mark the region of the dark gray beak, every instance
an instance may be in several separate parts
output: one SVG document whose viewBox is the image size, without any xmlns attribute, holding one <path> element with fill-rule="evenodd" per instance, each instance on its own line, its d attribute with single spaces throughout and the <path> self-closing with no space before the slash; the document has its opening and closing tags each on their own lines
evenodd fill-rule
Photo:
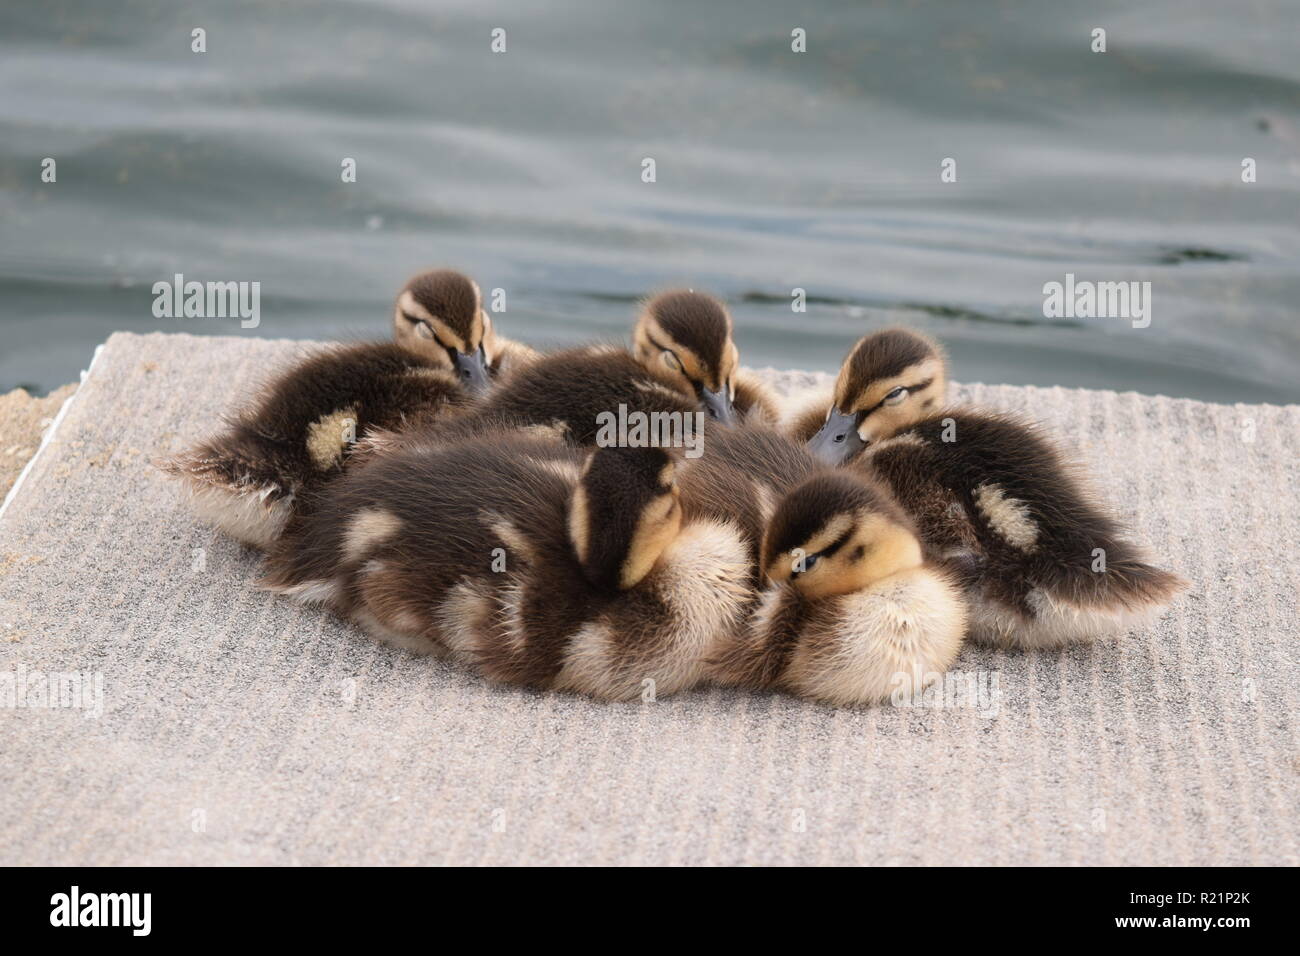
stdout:
<svg viewBox="0 0 1300 956">
<path fill-rule="evenodd" d="M 488 389 L 490 382 L 484 350 L 481 345 L 477 350 L 471 353 L 463 353 L 452 349 L 452 357 L 456 370 L 462 381 L 472 393 L 481 393 Z"/>
<path fill-rule="evenodd" d="M 726 394 L 725 385 L 723 391 L 715 392 L 703 387 L 700 388 L 700 398 L 706 410 L 711 417 L 725 425 L 733 424 L 736 418 L 732 401 Z"/>
<path fill-rule="evenodd" d="M 809 450 L 820 460 L 829 465 L 836 466 L 847 462 L 859 453 L 867 445 L 858 434 L 856 417 L 842 413 L 837 408 L 832 408 L 826 422 L 815 436 L 808 443 Z"/>
</svg>

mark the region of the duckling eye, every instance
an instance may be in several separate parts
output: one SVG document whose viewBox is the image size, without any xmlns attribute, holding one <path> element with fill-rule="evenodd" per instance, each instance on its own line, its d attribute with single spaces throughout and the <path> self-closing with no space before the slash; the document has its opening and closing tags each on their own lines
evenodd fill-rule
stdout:
<svg viewBox="0 0 1300 956">
<path fill-rule="evenodd" d="M 896 405 L 902 402 L 909 394 L 908 389 L 900 386 L 893 389 L 886 395 L 883 401 L 884 405 Z"/>
<path fill-rule="evenodd" d="M 822 554 L 804 555 L 800 552 L 797 556 L 792 566 L 791 577 L 796 577 L 803 573 L 810 572 L 819 560 Z"/>
<path fill-rule="evenodd" d="M 417 321 L 414 328 L 416 336 L 425 339 L 431 340 L 435 337 L 432 329 L 428 323 L 424 321 Z"/>
<path fill-rule="evenodd" d="M 664 365 L 671 370 L 678 372 L 683 372 L 683 367 L 677 356 L 670 350 L 666 349 L 662 351 L 661 356 Z"/>
</svg>

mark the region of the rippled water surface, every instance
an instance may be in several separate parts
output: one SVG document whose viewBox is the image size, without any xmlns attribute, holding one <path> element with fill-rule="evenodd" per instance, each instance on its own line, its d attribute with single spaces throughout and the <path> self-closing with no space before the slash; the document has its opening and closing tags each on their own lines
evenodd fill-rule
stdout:
<svg viewBox="0 0 1300 956">
<path fill-rule="evenodd" d="M 639 295 L 670 282 L 712 289 L 731 302 L 746 363 L 832 369 L 857 335 L 886 323 L 914 323 L 944 339 L 959 380 L 1095 386 L 1227 401 L 1300 402 L 1300 2 L 1168 0 L 1079 4 L 1043 2 L 418 2 L 6 0 L 0 13 L 0 383 L 48 388 L 73 379 L 96 344 L 117 328 L 324 339 L 386 334 L 391 298 L 406 275 L 433 262 L 458 265 L 507 295 L 502 330 L 541 346 L 625 335 Z M 151 285 L 178 272 L 190 279 L 261 282 L 261 327 L 243 331 L 234 319 L 155 319 Z M 1069 273 L 1090 281 L 1149 280 L 1152 324 L 1138 330 L 1126 318 L 1044 319 L 1042 286 Z M 358 182 L 340 182 L 342 157 L 357 159 Z M 1090 52 L 1092 28 L 1106 28 L 1108 52 Z M 207 53 L 190 52 L 192 28 L 207 30 Z M 939 182 L 944 157 L 957 160 L 957 183 Z M 807 30 L 807 53 L 790 52 L 790 31 Z M 57 183 L 40 182 L 43 158 L 57 159 Z M 492 28 L 506 29 L 507 52 L 490 52 Z M 793 287 L 807 290 L 807 313 L 791 312 Z M 641 182 L 642 158 L 655 158 L 657 182 Z M 1256 160 L 1257 182 L 1240 181 L 1244 157 Z"/>
</svg>

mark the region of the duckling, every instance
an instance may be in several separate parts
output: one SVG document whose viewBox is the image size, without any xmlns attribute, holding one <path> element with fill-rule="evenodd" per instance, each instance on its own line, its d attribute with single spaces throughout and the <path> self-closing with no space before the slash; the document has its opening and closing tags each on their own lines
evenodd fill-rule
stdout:
<svg viewBox="0 0 1300 956">
<path fill-rule="evenodd" d="M 1078 472 L 1037 426 L 1012 416 L 942 406 L 947 381 L 946 360 L 937 342 L 908 330 L 892 329 L 870 335 L 856 343 L 837 379 L 833 406 L 808 448 L 831 465 L 851 460 L 889 488 L 916 524 L 928 550 L 962 580 L 971 609 L 972 638 L 1011 648 L 1052 648 L 1126 630 L 1159 613 L 1186 584 L 1178 576 L 1150 565 L 1086 488 Z"/>
<path fill-rule="evenodd" d="M 734 322 L 724 304 L 714 297 L 691 290 L 669 290 L 651 298 L 642 311 L 633 333 L 633 351 L 646 368 L 661 367 L 684 394 L 697 396 L 712 418 L 729 424 L 737 419 L 774 424 L 778 418 L 778 404 L 764 384 L 754 376 L 739 369 L 739 353 L 732 337 Z"/>
<path fill-rule="evenodd" d="M 613 700 L 686 689 L 703 679 L 708 652 L 743 620 L 749 565 L 743 544 L 729 524 L 684 518 L 675 481 L 675 455 L 666 449 L 609 447 L 587 452 L 568 443 L 517 432 L 498 432 L 449 445 L 416 440 L 359 464 L 328 486 L 319 508 L 296 518 L 268 559 L 265 587 L 304 602 L 325 604 L 375 637 L 418 652 L 448 654 L 492 680 Z"/>
<path fill-rule="evenodd" d="M 186 452 L 155 462 L 166 472 L 183 480 L 195 512 L 245 544 L 264 549 L 277 538 L 293 510 L 308 507 L 312 493 L 382 435 L 464 412 L 497 377 L 527 363 L 535 352 L 495 335 L 475 281 L 453 270 L 430 270 L 411 279 L 399 294 L 394 320 L 395 343 L 371 343 L 331 347 L 298 363 L 274 380 L 219 433 Z"/>
<path fill-rule="evenodd" d="M 278 537 L 293 511 L 307 506 L 313 491 L 342 471 L 358 439 L 372 429 L 389 429 L 469 409 L 473 398 L 443 360 L 414 353 L 394 342 L 329 347 L 303 360 L 273 380 L 217 434 L 182 453 L 154 461 L 161 470 L 184 481 L 192 509 L 202 518 L 249 546 L 265 549 Z"/>
<path fill-rule="evenodd" d="M 793 413 L 785 429 L 798 440 L 809 442 L 810 449 L 827 464 L 840 464 L 852 458 L 878 436 L 886 435 L 946 403 L 947 361 L 939 344 L 928 336 L 897 327 L 880 331 L 859 339 L 841 366 L 830 400 L 816 395 L 811 404 Z"/>
<path fill-rule="evenodd" d="M 723 425 L 738 420 L 775 420 L 775 409 L 761 385 L 738 377 L 736 348 L 731 340 L 731 320 L 724 307 L 713 298 L 696 292 L 672 291 L 651 298 L 642 312 L 634 330 L 634 351 L 611 345 L 590 346 L 550 353 L 518 370 L 493 392 L 474 415 L 440 432 L 443 440 L 454 441 L 484 427 L 513 426 L 555 426 L 577 445 L 596 444 L 606 417 L 619 415 L 620 408 L 649 415 L 670 414 L 702 421 L 704 412 Z"/>
<path fill-rule="evenodd" d="M 417 274 L 404 285 L 395 303 L 393 324 L 395 341 L 457 375 L 471 392 L 485 392 L 492 379 L 537 359 L 539 353 L 524 345 L 497 335 L 490 317 L 482 305 L 481 290 L 476 282 L 462 273 L 447 269 L 434 269 Z"/>
<path fill-rule="evenodd" d="M 762 572 L 770 583 L 745 627 L 710 660 L 710 677 L 719 683 L 756 687 L 774 687 L 837 705 L 870 704 L 910 696 L 951 665 L 962 645 L 967 613 L 960 588 L 949 573 L 926 558 L 910 520 L 888 493 L 859 472 L 821 470 L 785 494 L 766 526 L 761 550 Z"/>
<path fill-rule="evenodd" d="M 1158 615 L 1187 584 L 1177 575 L 1152 565 L 1089 491 L 1078 472 L 1036 425 L 1012 416 L 955 408 L 923 419 L 866 448 L 858 464 L 889 487 L 918 524 L 929 550 L 963 582 L 971 608 L 971 637 L 1006 648 L 1055 648 L 1133 629 Z"/>
</svg>

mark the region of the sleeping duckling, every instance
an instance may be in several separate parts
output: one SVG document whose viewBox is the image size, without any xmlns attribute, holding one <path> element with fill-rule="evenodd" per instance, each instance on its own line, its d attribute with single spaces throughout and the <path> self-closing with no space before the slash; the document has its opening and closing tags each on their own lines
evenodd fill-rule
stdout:
<svg viewBox="0 0 1300 956">
<path fill-rule="evenodd" d="M 497 335 L 490 317 L 482 305 L 481 290 L 476 282 L 459 272 L 447 268 L 421 272 L 406 283 L 396 301 L 394 315 L 394 337 L 396 342 L 456 374 L 470 391 L 480 393 L 486 390 L 491 379 L 536 359 L 539 353 L 524 345 Z"/>
<path fill-rule="evenodd" d="M 912 695 L 951 665 L 961 646 L 967 618 L 960 588 L 945 570 L 927 561 L 911 523 L 889 494 L 862 474 L 850 471 L 821 471 L 789 492 L 780 502 L 767 527 L 762 544 L 763 573 L 771 583 L 749 622 L 711 661 L 710 676 L 721 683 L 757 687 L 775 687 L 838 705 L 870 704 Z"/>
<path fill-rule="evenodd" d="M 724 425 L 742 418 L 749 420 L 775 419 L 775 410 L 761 385 L 740 377 L 737 367 L 737 351 L 731 339 L 731 319 L 719 301 L 695 292 L 673 291 L 652 298 L 641 313 L 634 331 L 634 351 L 611 345 L 591 346 L 550 353 L 517 371 L 486 400 L 476 414 L 439 432 L 443 441 L 453 441 L 489 426 L 555 426 L 577 445 L 596 444 L 604 419 L 620 412 L 688 416 L 705 413 Z"/>
<path fill-rule="evenodd" d="M 600 448 L 589 453 L 562 442 L 516 433 L 498 433 L 451 445 L 414 441 L 351 468 L 327 489 L 319 508 L 296 519 L 268 560 L 266 587 L 308 603 L 324 603 L 378 638 L 420 652 L 447 652 L 492 680 L 616 699 L 681 690 L 702 680 L 709 651 L 743 620 L 749 571 L 743 544 L 728 524 L 683 518 L 674 478 L 674 455 L 663 449 Z"/>
<path fill-rule="evenodd" d="M 635 355 L 648 368 L 661 367 L 683 393 L 698 398 L 712 418 L 728 424 L 737 419 L 774 424 L 778 416 L 776 401 L 762 382 L 739 368 L 739 352 L 732 338 L 733 321 L 724 304 L 714 297 L 691 290 L 673 290 L 656 295 L 648 301 L 639 318 L 633 336 Z"/>
<path fill-rule="evenodd" d="M 219 433 L 187 451 L 155 462 L 163 471 L 184 481 L 192 509 L 201 517 L 247 545 L 265 549 L 278 537 L 292 512 L 305 506 L 310 493 L 341 471 L 359 437 L 371 429 L 388 429 L 463 411 L 472 405 L 471 395 L 444 364 L 391 342 L 330 347 L 305 359 L 275 379 Z"/>
<path fill-rule="evenodd" d="M 971 606 L 972 636 L 1007 647 L 1056 647 L 1127 629 L 1158 612 L 1185 586 L 1180 577 L 1151 566 L 1085 487 L 1075 470 L 1036 426 L 1012 417 L 969 409 L 940 409 L 947 380 L 945 357 L 933 341 L 900 329 L 868 335 L 855 346 L 837 378 L 834 405 L 808 447 L 831 465 L 854 460 L 889 488 L 916 524 L 928 549 L 960 577 Z"/>
<path fill-rule="evenodd" d="M 474 280 L 451 270 L 435 270 L 413 277 L 399 296 L 394 322 L 396 343 L 370 343 L 331 347 L 307 358 L 272 380 L 224 431 L 184 453 L 158 462 L 161 469 L 184 480 L 196 513 L 244 543 L 264 549 L 276 539 L 293 510 L 305 507 L 312 491 L 337 474 L 369 436 L 433 421 L 469 409 L 476 393 L 487 387 L 497 373 L 527 361 L 526 347 L 495 338 Z"/>
</svg>

